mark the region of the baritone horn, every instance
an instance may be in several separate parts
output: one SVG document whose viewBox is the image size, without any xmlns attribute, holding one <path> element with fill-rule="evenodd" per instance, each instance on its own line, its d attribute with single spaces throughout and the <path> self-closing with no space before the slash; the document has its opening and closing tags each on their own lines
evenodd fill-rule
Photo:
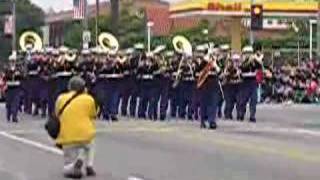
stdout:
<svg viewBox="0 0 320 180">
<path fill-rule="evenodd" d="M 20 48 L 24 51 L 38 51 L 42 49 L 43 45 L 41 37 L 35 32 L 31 31 L 26 31 L 21 35 L 19 40 Z"/>
<path fill-rule="evenodd" d="M 119 43 L 115 36 L 110 33 L 104 32 L 105 33 L 101 33 L 98 38 L 99 45 L 101 46 L 104 51 L 111 52 L 109 51 L 113 52 L 117 52 L 119 49 Z"/>
<path fill-rule="evenodd" d="M 180 35 L 173 37 L 172 43 L 176 52 L 189 56 L 192 56 L 192 46 L 190 42 L 186 37 Z"/>
</svg>

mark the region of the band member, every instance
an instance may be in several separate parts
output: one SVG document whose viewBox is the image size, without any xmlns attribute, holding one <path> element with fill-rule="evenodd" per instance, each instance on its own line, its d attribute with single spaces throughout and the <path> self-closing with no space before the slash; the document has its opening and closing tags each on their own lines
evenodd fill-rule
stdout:
<svg viewBox="0 0 320 180">
<path fill-rule="evenodd" d="M 158 70 L 158 67 L 156 63 L 152 54 L 147 54 L 143 57 L 142 57 L 137 69 L 137 77 L 139 81 L 140 103 L 139 102 L 138 113 L 138 117 L 141 118 L 146 118 L 147 108 L 148 110 L 148 118 L 152 120 L 156 119 L 156 100 L 155 96 L 156 88 L 154 78 L 154 72 Z M 149 104 L 149 109 L 148 107 Z"/>
<path fill-rule="evenodd" d="M 38 109 L 40 105 L 39 102 L 40 97 L 39 96 L 39 79 L 40 81 L 39 72 L 40 68 L 39 63 L 39 56 L 40 56 L 39 52 L 33 52 L 31 56 L 31 57 L 30 61 L 27 61 L 27 66 L 26 64 L 27 70 L 27 77 L 25 81 L 25 93 L 26 91 L 25 98 L 25 112 L 28 114 L 38 115 Z M 32 112 L 32 108 L 34 104 L 36 108 L 34 112 Z"/>
<path fill-rule="evenodd" d="M 10 64 L 9 62 L 9 66 L 6 70 L 4 79 L 6 82 L 7 87 L 5 95 L 6 97 L 6 108 L 7 112 L 6 113 L 6 117 L 8 122 L 18 122 L 18 112 L 20 104 L 21 93 L 22 87 L 21 88 L 22 75 L 21 71 L 17 68 L 16 63 L 16 57 L 12 54 L 9 58 Z"/>
<path fill-rule="evenodd" d="M 241 84 L 241 96 L 239 108 L 239 113 L 237 119 L 243 122 L 246 110 L 246 106 L 250 99 L 250 122 L 256 122 L 256 118 L 255 116 L 256 112 L 257 98 L 257 87 L 256 74 L 257 70 L 261 69 L 262 67 L 262 60 L 263 56 L 254 55 L 253 52 L 253 48 L 251 47 L 245 47 L 243 50 L 243 59 L 244 59 L 240 67 L 242 73 L 241 74 L 243 81 Z"/>
<path fill-rule="evenodd" d="M 120 87 L 123 76 L 124 78 L 123 72 L 122 63 L 121 61 L 116 54 L 116 52 L 109 52 L 109 55 L 106 64 L 106 68 L 104 72 L 106 73 L 106 80 L 107 80 L 105 88 L 106 95 L 106 99 L 104 101 L 105 115 L 105 117 L 108 121 L 109 117 L 112 121 L 118 121 L 118 117 L 117 116 L 118 112 L 118 108 L 120 97 Z"/>
<path fill-rule="evenodd" d="M 198 79 L 200 74 L 201 69 L 200 64 L 204 61 L 203 59 L 206 54 L 208 50 L 208 49 L 207 45 L 200 45 L 196 47 L 196 50 L 193 58 L 193 66 L 195 74 L 195 78 Z M 194 113 L 193 118 L 193 119 L 198 120 L 200 116 L 200 93 L 198 89 L 196 87 L 193 92 L 192 99 L 192 105 Z"/>
<path fill-rule="evenodd" d="M 179 61 L 182 56 L 181 54 L 175 54 L 175 55 L 170 63 L 171 75 L 171 80 L 169 88 L 169 92 L 170 108 L 170 114 L 172 118 L 176 118 L 178 113 L 179 98 L 178 91 L 178 82 L 180 81 L 178 76 L 178 72 L 179 66 L 180 61 Z"/>
<path fill-rule="evenodd" d="M 43 118 L 46 117 L 47 113 L 47 109 L 49 101 L 49 84 L 50 68 L 49 60 L 51 53 L 51 51 L 50 51 L 45 54 L 47 55 L 42 57 L 40 62 L 40 66 L 39 77 L 40 75 L 39 83 L 39 87 L 40 93 L 39 91 L 40 101 L 40 109 L 42 114 L 41 115 Z"/>
<path fill-rule="evenodd" d="M 159 64 L 159 69 L 160 73 L 157 86 L 158 86 L 160 98 L 160 121 L 164 121 L 166 119 L 168 106 L 169 98 L 169 91 L 171 78 L 170 73 L 172 73 L 172 70 L 171 70 L 169 65 L 171 60 L 172 60 L 174 53 L 175 52 L 166 52 L 165 56 L 162 56 L 158 62 Z"/>
<path fill-rule="evenodd" d="M 127 49 L 127 50 L 120 53 L 119 54 L 119 60 L 123 62 L 122 63 L 123 76 L 120 81 L 121 81 L 119 87 L 121 103 L 121 107 L 120 108 L 122 117 L 123 116 L 127 116 L 128 114 L 128 105 L 131 94 L 132 82 L 133 84 L 131 77 L 131 64 L 132 56 L 133 49 Z M 117 102 L 120 103 L 120 101 Z"/>
<path fill-rule="evenodd" d="M 192 94 L 195 88 L 195 77 L 194 68 L 192 65 L 192 58 L 190 57 L 184 57 L 182 60 L 180 70 L 181 68 L 181 81 L 178 86 L 179 106 L 179 117 L 185 120 L 186 116 L 187 115 L 188 120 L 192 120 L 193 116 L 192 102 Z"/>
<path fill-rule="evenodd" d="M 219 53 L 217 63 L 220 68 L 223 69 L 225 68 L 226 62 L 229 58 L 230 60 L 230 46 L 228 44 L 224 44 L 220 46 L 219 47 Z M 222 116 L 222 107 L 224 102 L 225 102 L 223 90 L 224 88 L 223 84 L 221 83 L 223 79 L 222 74 L 222 72 L 219 77 L 220 83 L 220 85 L 222 89 L 220 92 L 220 97 L 218 105 L 218 110 L 217 115 L 220 119 Z"/>
<path fill-rule="evenodd" d="M 97 102 L 101 109 L 101 112 L 104 120 L 108 120 L 109 119 L 107 111 L 107 108 L 106 99 L 108 95 L 106 92 L 107 82 L 108 69 L 107 64 L 107 53 L 105 52 L 101 52 L 101 56 L 95 63 L 95 72 L 96 80 L 95 84 L 93 88 L 94 97 L 96 98 L 96 102 Z"/>
<path fill-rule="evenodd" d="M 232 120 L 233 118 L 232 113 L 235 106 L 235 104 L 237 109 L 239 108 L 240 88 L 241 76 L 240 78 L 241 73 L 239 67 L 236 66 L 236 61 L 240 60 L 240 56 L 236 54 L 234 54 L 231 59 L 227 59 L 226 66 L 224 70 L 223 77 L 224 90 L 225 104 L 224 115 L 226 120 Z"/>
<path fill-rule="evenodd" d="M 60 47 L 59 50 L 59 56 L 56 62 L 56 71 L 54 76 L 55 78 L 55 83 L 54 102 L 55 102 L 58 96 L 62 93 L 64 93 L 68 91 L 68 83 L 71 78 L 72 78 L 73 74 L 73 68 L 71 64 L 66 60 L 66 55 L 68 51 L 69 50 L 65 47 Z"/>
<path fill-rule="evenodd" d="M 218 76 L 221 70 L 221 69 L 217 64 L 217 58 L 216 54 L 208 54 L 204 59 L 200 65 L 201 72 L 200 73 L 197 84 L 197 88 L 199 89 L 200 93 L 200 106 L 201 124 L 201 128 L 206 128 L 206 121 L 208 121 L 209 125 L 209 129 L 216 129 L 217 127 L 216 120 L 219 98 L 219 94 L 221 90 L 219 82 L 219 78 Z"/>
<path fill-rule="evenodd" d="M 57 97 L 56 93 L 58 86 L 57 81 L 57 77 L 56 75 L 58 71 L 58 67 L 59 51 L 56 49 L 52 49 L 52 54 L 53 55 L 49 56 L 48 62 L 49 66 L 49 71 L 50 73 L 48 81 L 49 87 L 48 107 L 48 112 L 50 116 L 54 113 L 55 103 Z"/>
<path fill-rule="evenodd" d="M 136 117 L 137 106 L 138 98 L 140 94 L 139 89 L 139 80 L 137 75 L 137 71 L 139 64 L 141 61 L 145 56 L 144 49 L 144 45 L 142 44 L 136 44 L 134 48 L 136 50 L 133 52 L 132 59 L 131 57 L 129 61 L 130 63 L 129 69 L 130 71 L 130 77 L 129 75 L 130 83 L 128 83 L 128 85 L 130 88 L 130 92 L 129 90 L 130 96 L 130 103 L 128 108 L 131 117 Z"/>
<path fill-rule="evenodd" d="M 77 63 L 78 74 L 84 79 L 86 83 L 86 87 L 89 93 L 92 94 L 93 92 L 93 88 L 95 81 L 95 76 L 94 72 L 95 64 L 95 58 L 97 58 L 97 51 L 95 51 L 95 50 L 91 52 L 88 50 L 83 50 L 82 53 L 82 58 L 78 64 Z M 76 59 L 76 56 L 75 58 L 70 58 L 68 62 L 73 64 Z M 72 53 L 76 53 L 74 52 L 69 52 Z M 75 56 L 74 54 L 73 56 Z"/>
</svg>

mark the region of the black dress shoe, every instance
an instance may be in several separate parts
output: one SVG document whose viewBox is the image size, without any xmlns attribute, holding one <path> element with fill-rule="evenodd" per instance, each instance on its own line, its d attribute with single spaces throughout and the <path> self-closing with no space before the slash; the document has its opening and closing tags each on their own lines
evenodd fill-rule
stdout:
<svg viewBox="0 0 320 180">
<path fill-rule="evenodd" d="M 111 120 L 114 122 L 117 122 L 118 120 L 119 119 L 115 116 L 111 116 Z"/>
<path fill-rule="evenodd" d="M 205 123 L 201 123 L 200 128 L 202 129 L 206 129 L 206 124 Z"/>
<path fill-rule="evenodd" d="M 86 170 L 86 175 L 90 177 L 92 177 L 96 176 L 96 173 L 94 169 L 92 168 L 94 167 L 87 167 Z"/>
<path fill-rule="evenodd" d="M 210 123 L 209 128 L 209 129 L 213 130 L 217 129 L 217 124 L 215 123 Z"/>
<path fill-rule="evenodd" d="M 12 122 L 17 123 L 20 121 L 16 118 L 13 118 Z"/>
<path fill-rule="evenodd" d="M 250 118 L 249 122 L 250 121 L 252 123 L 256 123 L 256 118 Z"/>
</svg>

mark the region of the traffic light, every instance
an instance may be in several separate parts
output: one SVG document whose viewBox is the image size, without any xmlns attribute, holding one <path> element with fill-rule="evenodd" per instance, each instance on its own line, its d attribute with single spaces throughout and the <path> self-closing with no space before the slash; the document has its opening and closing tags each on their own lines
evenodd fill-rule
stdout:
<svg viewBox="0 0 320 180">
<path fill-rule="evenodd" d="M 254 30 L 259 30 L 263 29 L 263 5 L 262 5 L 254 4 L 256 5 L 251 5 L 251 29 Z"/>
</svg>

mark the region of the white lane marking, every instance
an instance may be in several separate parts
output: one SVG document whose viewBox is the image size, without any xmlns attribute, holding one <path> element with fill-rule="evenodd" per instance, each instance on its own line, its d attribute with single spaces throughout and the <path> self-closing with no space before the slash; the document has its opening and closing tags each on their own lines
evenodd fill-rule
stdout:
<svg viewBox="0 0 320 180">
<path fill-rule="evenodd" d="M 54 147 L 51 147 L 41 143 L 34 141 L 30 140 L 20 137 L 10 134 L 6 132 L 0 132 L 0 136 L 2 136 L 8 138 L 8 139 L 16 141 L 33 147 L 37 148 L 46 152 L 47 152 L 59 155 L 63 155 L 63 152 L 60 150 Z"/>
<path fill-rule="evenodd" d="M 131 176 L 127 178 L 129 179 L 127 180 L 144 180 L 144 179 L 133 176 Z"/>
<path fill-rule="evenodd" d="M 298 128 L 284 128 L 266 127 L 253 127 L 251 128 L 238 128 L 237 130 L 243 131 L 260 132 L 278 133 L 291 134 L 295 134 L 300 135 L 298 134 L 305 135 L 320 137 L 320 131 L 316 131 L 304 129 Z"/>
</svg>

